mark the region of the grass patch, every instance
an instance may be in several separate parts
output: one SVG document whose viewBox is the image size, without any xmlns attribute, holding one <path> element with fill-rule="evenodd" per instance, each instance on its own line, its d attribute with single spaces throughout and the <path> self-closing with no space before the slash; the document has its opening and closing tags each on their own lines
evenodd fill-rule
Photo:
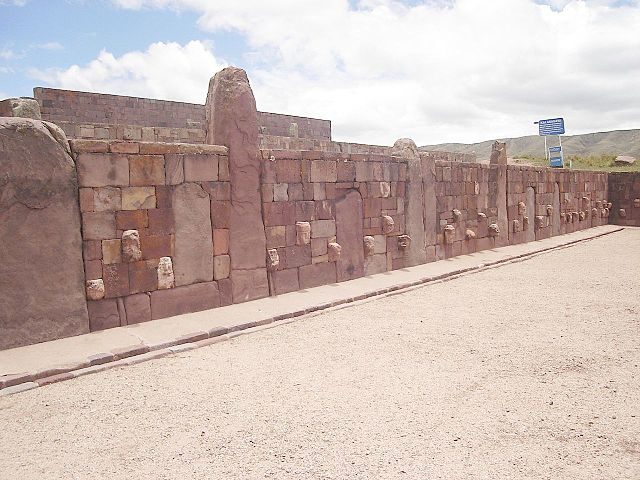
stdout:
<svg viewBox="0 0 640 480">
<path fill-rule="evenodd" d="M 633 165 L 615 165 L 615 155 L 592 155 L 584 157 L 572 155 L 565 157 L 565 168 L 568 168 L 569 160 L 572 160 L 572 170 L 579 170 L 602 171 L 613 172 L 635 172 L 640 171 L 640 161 L 636 161 Z M 548 166 L 548 159 L 528 155 L 523 155 L 513 160 L 515 164 L 542 166 Z"/>
</svg>

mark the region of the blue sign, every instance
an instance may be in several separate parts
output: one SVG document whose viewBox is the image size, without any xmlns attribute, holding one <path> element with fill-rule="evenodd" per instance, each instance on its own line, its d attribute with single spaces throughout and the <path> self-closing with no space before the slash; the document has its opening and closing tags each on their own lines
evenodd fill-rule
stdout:
<svg viewBox="0 0 640 480">
<path fill-rule="evenodd" d="M 563 157 L 561 156 L 559 157 L 551 157 L 550 160 L 550 166 L 553 167 L 558 167 L 562 168 L 564 166 Z"/>
<path fill-rule="evenodd" d="M 553 119 L 540 120 L 538 123 L 539 127 L 539 136 L 556 135 L 561 135 L 565 133 L 564 120 L 563 118 L 557 118 Z"/>
<path fill-rule="evenodd" d="M 562 147 L 560 146 L 556 146 L 554 147 L 550 147 L 549 149 L 549 153 L 560 153 L 562 151 Z"/>
</svg>

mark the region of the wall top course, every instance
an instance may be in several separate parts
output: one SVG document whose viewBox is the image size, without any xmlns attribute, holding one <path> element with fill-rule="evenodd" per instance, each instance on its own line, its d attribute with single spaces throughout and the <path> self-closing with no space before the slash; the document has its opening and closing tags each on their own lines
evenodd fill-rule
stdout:
<svg viewBox="0 0 640 480">
<path fill-rule="evenodd" d="M 224 146 L 201 144 L 172 143 L 152 142 L 130 142 L 118 140 L 96 140 L 70 139 L 69 141 L 72 151 L 76 153 L 123 153 L 123 146 L 138 148 L 136 153 L 145 154 L 209 154 L 228 155 L 228 148 Z"/>
</svg>

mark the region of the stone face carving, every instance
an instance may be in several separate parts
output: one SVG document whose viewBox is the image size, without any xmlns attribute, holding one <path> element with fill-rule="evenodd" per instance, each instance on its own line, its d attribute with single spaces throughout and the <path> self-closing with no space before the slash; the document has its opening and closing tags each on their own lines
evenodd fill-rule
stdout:
<svg viewBox="0 0 640 480">
<path fill-rule="evenodd" d="M 522 230 L 521 229 L 521 228 L 519 220 L 515 219 L 513 221 L 513 232 L 516 233 Z"/>
<path fill-rule="evenodd" d="M 593 208 L 591 211 L 592 217 L 597 217 L 598 215 L 598 210 L 597 208 Z"/>
<path fill-rule="evenodd" d="M 138 230 L 127 230 L 123 232 L 122 237 L 121 243 L 122 249 L 122 260 L 125 262 L 135 262 L 141 260 L 142 254 L 140 244 L 140 238 Z"/>
<path fill-rule="evenodd" d="M 546 212 L 547 216 L 552 216 L 553 212 L 553 206 L 551 205 L 547 205 L 546 208 Z"/>
<path fill-rule="evenodd" d="M 410 247 L 411 243 L 411 239 L 409 235 L 401 235 L 399 236 L 398 237 L 398 248 L 404 250 L 408 249 Z"/>
<path fill-rule="evenodd" d="M 269 249 L 267 252 L 267 265 L 268 269 L 272 270 L 277 269 L 275 268 L 279 266 L 280 261 L 279 260 L 279 255 L 277 249 L 273 248 L 275 249 Z"/>
<path fill-rule="evenodd" d="M 528 216 L 523 216 L 523 230 L 528 230 L 528 229 L 530 225 L 530 220 Z"/>
<path fill-rule="evenodd" d="M 461 211 L 457 209 L 453 209 L 452 211 L 453 217 L 453 221 L 457 223 L 461 221 L 462 217 L 462 215 Z"/>
<path fill-rule="evenodd" d="M 82 245 L 76 171 L 73 160 L 67 153 L 69 147 L 66 138 L 54 135 L 49 125 L 40 121 L 23 118 L 0 117 L 0 350 L 89 332 L 89 328 L 82 255 Z"/>
<path fill-rule="evenodd" d="M 482 221 L 487 219 L 487 218 L 486 214 L 482 212 L 478 212 L 477 217 L 479 221 Z"/>
<path fill-rule="evenodd" d="M 102 279 L 97 279 L 95 280 L 90 280 L 86 281 L 86 295 L 89 300 L 99 300 L 104 298 L 105 292 L 105 288 L 104 283 Z"/>
<path fill-rule="evenodd" d="M 311 227 L 309 222 L 296 222 L 296 245 L 307 245 L 310 243 L 311 235 Z"/>
<path fill-rule="evenodd" d="M 158 289 L 167 289 L 175 287 L 175 281 L 172 261 L 170 257 L 162 257 L 160 259 L 157 271 L 158 285 Z"/>
<path fill-rule="evenodd" d="M 622 208 L 620 208 L 618 214 L 620 218 L 626 218 L 626 210 Z"/>
<path fill-rule="evenodd" d="M 596 202 L 596 207 L 597 209 L 601 209 L 603 205 L 603 202 L 599 200 L 597 201 Z"/>
<path fill-rule="evenodd" d="M 444 240 L 446 244 L 453 244 L 455 240 L 455 227 L 449 224 L 444 227 Z"/>
<path fill-rule="evenodd" d="M 39 104 L 37 100 L 29 98 L 11 98 L 4 101 L 9 102 L 11 110 L 11 116 L 16 117 L 28 118 L 37 120 L 41 120 L 41 113 Z"/>
<path fill-rule="evenodd" d="M 392 232 L 394 228 L 395 224 L 395 223 L 392 217 L 387 215 L 383 215 L 382 218 L 382 229 L 384 234 L 388 234 Z"/>
<path fill-rule="evenodd" d="M 583 209 L 585 210 L 589 209 L 590 204 L 590 200 L 589 197 L 585 196 L 582 197 L 582 201 Z"/>
<path fill-rule="evenodd" d="M 562 223 L 566 223 L 567 219 L 567 217 L 566 212 L 565 214 L 564 212 L 560 214 L 560 218 Z"/>
<path fill-rule="evenodd" d="M 391 191 L 391 187 L 389 182 L 380 182 L 379 186 L 380 190 L 380 196 L 384 198 L 388 198 L 390 195 Z"/>
<path fill-rule="evenodd" d="M 586 217 L 586 213 L 584 211 L 580 211 L 578 215 L 580 221 L 584 221 Z"/>
<path fill-rule="evenodd" d="M 545 225 L 545 221 L 543 216 L 535 216 L 535 224 L 537 229 L 543 228 Z"/>
<path fill-rule="evenodd" d="M 494 237 L 499 235 L 501 233 L 497 224 L 494 223 L 489 225 L 488 230 L 489 236 Z"/>
<path fill-rule="evenodd" d="M 328 259 L 330 262 L 337 261 L 341 254 L 342 248 L 337 242 L 329 242 L 327 246 Z"/>
<path fill-rule="evenodd" d="M 373 236 L 365 236 L 363 240 L 364 244 L 364 251 L 365 257 L 373 256 L 374 252 L 375 240 Z"/>
<path fill-rule="evenodd" d="M 518 215 L 525 215 L 526 213 L 526 205 L 525 203 L 521 201 L 520 203 L 519 201 L 517 205 L 518 209 Z"/>
<path fill-rule="evenodd" d="M 467 240 L 472 240 L 476 238 L 476 234 L 473 230 L 469 229 L 467 229 L 465 233 L 465 236 Z"/>
<path fill-rule="evenodd" d="M 634 198 L 633 204 L 634 208 L 640 208 L 640 198 L 636 198 L 635 200 Z"/>
<path fill-rule="evenodd" d="M 613 206 L 611 202 L 607 202 L 606 207 L 607 209 L 611 210 L 612 206 Z"/>
</svg>

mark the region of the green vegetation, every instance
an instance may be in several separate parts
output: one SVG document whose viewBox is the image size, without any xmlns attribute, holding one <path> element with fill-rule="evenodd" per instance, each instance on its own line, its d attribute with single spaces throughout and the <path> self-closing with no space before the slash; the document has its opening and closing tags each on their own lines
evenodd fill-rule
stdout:
<svg viewBox="0 0 640 480">
<path fill-rule="evenodd" d="M 640 161 L 636 161 L 633 165 L 616 165 L 615 162 L 616 155 L 603 154 L 601 155 L 577 156 L 573 155 L 567 156 L 564 161 L 567 169 L 571 159 L 572 163 L 572 169 L 577 170 L 606 171 L 611 172 L 617 172 L 640 171 Z M 515 164 L 539 166 L 548 166 L 548 162 L 546 159 L 530 155 L 522 155 L 518 158 L 514 159 Z"/>
</svg>

